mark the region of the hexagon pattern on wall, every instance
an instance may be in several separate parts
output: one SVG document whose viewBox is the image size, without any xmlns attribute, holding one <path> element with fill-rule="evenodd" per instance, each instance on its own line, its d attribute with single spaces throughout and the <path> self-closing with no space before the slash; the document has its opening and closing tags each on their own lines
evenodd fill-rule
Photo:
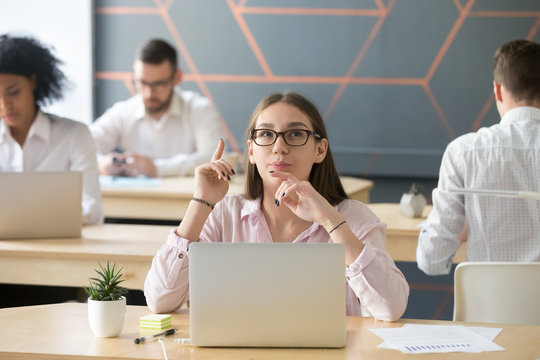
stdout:
<svg viewBox="0 0 540 360">
<path fill-rule="evenodd" d="M 260 99 L 269 93 L 288 89 L 298 91 L 312 99 L 325 117 L 334 154 L 341 172 L 354 175 L 435 176 L 446 144 L 459 135 L 499 121 L 491 94 L 491 71 L 493 52 L 504 42 L 517 38 L 540 40 L 540 2 L 534 0 L 314 0 L 96 0 L 96 53 L 97 113 L 101 114 L 107 107 L 133 93 L 131 68 L 135 49 L 151 37 L 161 37 L 175 44 L 180 53 L 180 64 L 185 73 L 182 87 L 199 91 L 215 102 L 224 118 L 229 144 L 233 149 L 243 148 L 245 127 L 252 110 Z"/>
</svg>

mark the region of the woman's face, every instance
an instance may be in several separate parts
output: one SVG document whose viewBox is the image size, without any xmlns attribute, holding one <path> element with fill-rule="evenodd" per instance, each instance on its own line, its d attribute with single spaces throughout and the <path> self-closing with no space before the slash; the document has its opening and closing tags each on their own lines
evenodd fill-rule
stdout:
<svg viewBox="0 0 540 360">
<path fill-rule="evenodd" d="M 36 108 L 34 97 L 35 82 L 34 78 L 29 78 L 19 75 L 2 73 L 0 76 L 0 116 L 8 127 L 13 128 L 29 126 L 32 122 L 35 116 Z"/>
<path fill-rule="evenodd" d="M 274 183 L 278 184 L 282 181 L 270 176 L 269 172 L 288 172 L 294 175 L 298 180 L 308 180 L 313 164 L 322 162 L 326 154 L 328 143 L 326 139 L 317 140 L 313 135 L 309 135 L 306 143 L 301 146 L 290 146 L 284 140 L 283 135 L 279 135 L 273 145 L 263 146 L 257 145 L 251 137 L 248 141 L 250 163 L 255 164 L 265 184 Z M 267 129 L 282 132 L 289 130 L 313 130 L 310 120 L 306 115 L 294 106 L 283 102 L 278 102 L 271 105 L 261 112 L 257 119 L 255 129 Z M 272 132 L 260 132 L 261 136 L 272 136 Z M 305 135 L 298 132 L 292 132 L 291 137 Z M 261 138 L 260 142 L 265 141 Z"/>
</svg>

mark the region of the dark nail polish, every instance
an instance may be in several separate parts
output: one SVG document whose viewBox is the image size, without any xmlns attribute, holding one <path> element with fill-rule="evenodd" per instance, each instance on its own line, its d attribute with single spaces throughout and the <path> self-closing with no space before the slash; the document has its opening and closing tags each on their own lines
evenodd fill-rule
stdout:
<svg viewBox="0 0 540 360">
<path fill-rule="evenodd" d="M 270 170 L 269 173 L 274 173 L 275 171 L 274 170 Z"/>
<path fill-rule="evenodd" d="M 279 208 L 280 205 L 280 201 L 278 200 L 276 200 L 276 203 Z"/>
<path fill-rule="evenodd" d="M 282 195 L 282 197 L 284 197 L 286 193 L 284 192 Z"/>
<path fill-rule="evenodd" d="M 235 175 L 236 175 L 235 171 L 233 170 L 235 169 L 231 169 L 232 174 Z"/>
<path fill-rule="evenodd" d="M 230 182 L 231 179 L 229 175 L 227 175 L 227 178 Z"/>
<path fill-rule="evenodd" d="M 225 178 L 226 175 L 223 170 L 222 172 L 222 174 Z"/>
</svg>

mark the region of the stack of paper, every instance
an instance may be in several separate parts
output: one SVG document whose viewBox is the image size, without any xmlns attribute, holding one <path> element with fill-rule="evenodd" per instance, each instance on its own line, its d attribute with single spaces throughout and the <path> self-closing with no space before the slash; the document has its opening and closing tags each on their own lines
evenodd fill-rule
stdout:
<svg viewBox="0 0 540 360">
<path fill-rule="evenodd" d="M 151 314 L 140 317 L 140 328 L 152 329 L 156 329 L 160 330 L 165 329 L 172 327 L 172 320 L 171 315 L 161 314 Z"/>
<path fill-rule="evenodd" d="M 499 328 L 477 327 L 467 327 L 459 325 L 448 326 L 442 325 L 427 325 L 407 324 L 400 328 L 390 328 L 368 329 L 385 340 L 379 347 L 399 350 L 405 353 L 432 353 L 455 352 L 469 352 L 500 351 L 504 349 L 492 341 L 499 333 L 503 329 Z"/>
</svg>

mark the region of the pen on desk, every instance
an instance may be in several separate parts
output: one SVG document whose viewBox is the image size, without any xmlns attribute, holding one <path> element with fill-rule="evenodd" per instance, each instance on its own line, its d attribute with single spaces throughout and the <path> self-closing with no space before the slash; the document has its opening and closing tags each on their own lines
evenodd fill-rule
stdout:
<svg viewBox="0 0 540 360">
<path fill-rule="evenodd" d="M 151 339 L 162 336 L 166 336 L 174 334 L 176 331 L 176 329 L 170 329 L 165 331 L 151 335 L 146 336 L 137 338 L 134 339 L 135 344 L 140 344 L 138 343 L 144 342 Z"/>
</svg>

